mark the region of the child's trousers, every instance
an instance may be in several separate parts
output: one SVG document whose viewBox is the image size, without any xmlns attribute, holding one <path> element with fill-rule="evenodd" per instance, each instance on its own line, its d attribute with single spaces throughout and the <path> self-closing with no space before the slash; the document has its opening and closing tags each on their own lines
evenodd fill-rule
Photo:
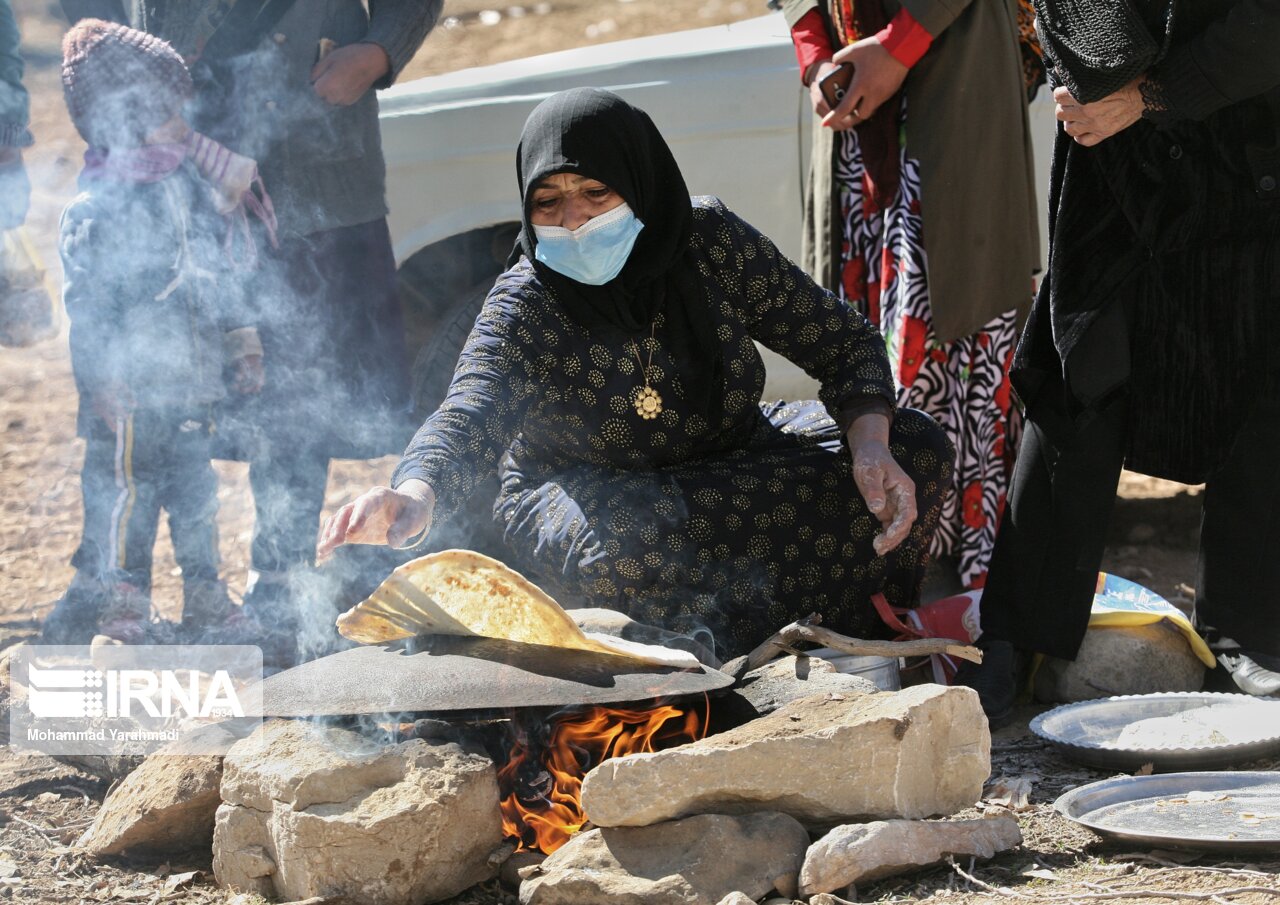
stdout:
<svg viewBox="0 0 1280 905">
<path fill-rule="evenodd" d="M 184 583 L 200 580 L 216 581 L 220 562 L 215 517 L 217 509 L 217 478 L 211 465 L 210 447 L 212 423 L 207 411 L 164 408 L 136 410 L 113 430 L 99 420 L 87 440 L 85 460 L 81 475 L 84 512 L 83 537 L 71 563 L 80 571 L 106 582 L 124 581 L 143 591 L 150 591 L 153 550 L 162 508 L 167 512 L 176 561 L 182 570 Z"/>
</svg>

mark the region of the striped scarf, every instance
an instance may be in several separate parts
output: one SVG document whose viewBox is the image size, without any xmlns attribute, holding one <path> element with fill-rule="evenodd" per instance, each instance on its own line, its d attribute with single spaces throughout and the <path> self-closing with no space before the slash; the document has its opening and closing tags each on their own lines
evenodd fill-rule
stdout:
<svg viewBox="0 0 1280 905">
<path fill-rule="evenodd" d="M 107 179 L 119 182 L 152 183 L 162 180 L 177 170 L 184 160 L 190 159 L 203 179 L 209 184 L 211 198 L 216 210 L 227 220 L 227 234 L 224 243 L 229 260 L 238 267 L 250 270 L 257 263 L 257 250 L 248 219 L 250 213 L 262 223 L 273 248 L 278 248 L 276 217 L 271 199 L 259 174 L 256 161 L 238 154 L 200 133 L 191 131 L 185 141 L 110 150 L 92 147 L 85 152 L 84 180 Z M 237 252 L 238 243 L 244 251 Z"/>
<path fill-rule="evenodd" d="M 902 106 L 901 90 L 855 128 L 869 186 L 870 195 L 878 209 L 882 210 L 891 205 L 898 192 L 900 180 L 900 139 L 899 118 Z M 879 32 L 889 23 L 881 0 L 829 0 L 829 14 L 834 33 L 841 46 L 847 46 Z"/>
</svg>

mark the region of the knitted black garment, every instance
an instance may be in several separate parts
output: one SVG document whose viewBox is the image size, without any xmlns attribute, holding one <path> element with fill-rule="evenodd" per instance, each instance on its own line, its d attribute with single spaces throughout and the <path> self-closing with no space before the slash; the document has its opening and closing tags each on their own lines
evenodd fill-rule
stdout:
<svg viewBox="0 0 1280 905">
<path fill-rule="evenodd" d="M 1034 0 L 1038 30 L 1045 56 L 1057 84 L 1064 85 L 1080 103 L 1091 103 L 1111 95 L 1145 72 L 1167 52 L 1172 31 L 1174 3 L 1167 0 Z"/>
</svg>

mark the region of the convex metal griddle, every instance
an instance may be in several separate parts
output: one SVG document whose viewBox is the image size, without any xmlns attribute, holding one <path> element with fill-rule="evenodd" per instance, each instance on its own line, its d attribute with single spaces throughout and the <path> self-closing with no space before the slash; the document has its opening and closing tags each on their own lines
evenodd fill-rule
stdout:
<svg viewBox="0 0 1280 905">
<path fill-rule="evenodd" d="M 620 656 L 479 637 L 432 635 L 401 641 L 355 647 L 298 666 L 266 678 L 261 687 L 262 716 L 301 718 L 571 706 L 644 701 L 664 697 L 699 694 L 731 686 L 733 677 L 705 666 L 695 669 L 650 666 Z"/>
</svg>

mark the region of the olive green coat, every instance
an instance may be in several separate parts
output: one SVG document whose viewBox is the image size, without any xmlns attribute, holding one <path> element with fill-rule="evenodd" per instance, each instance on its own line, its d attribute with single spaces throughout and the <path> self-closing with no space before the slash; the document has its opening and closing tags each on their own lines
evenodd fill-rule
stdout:
<svg viewBox="0 0 1280 905">
<path fill-rule="evenodd" d="M 1032 154 L 1014 0 L 884 0 L 889 17 L 904 6 L 935 39 L 929 50 L 908 75 L 904 86 L 907 108 L 906 153 L 920 163 L 925 249 L 934 331 L 943 343 L 974 333 L 999 314 L 1015 308 L 1025 311 L 1031 299 L 1033 274 L 1039 269 L 1039 237 Z M 834 290 L 839 280 L 841 233 L 834 215 L 838 208 L 833 177 L 834 134 L 814 117 L 813 153 L 806 192 L 803 264 L 816 280 Z M 827 13 L 828 0 L 782 0 L 788 26 L 816 7 Z"/>
</svg>

